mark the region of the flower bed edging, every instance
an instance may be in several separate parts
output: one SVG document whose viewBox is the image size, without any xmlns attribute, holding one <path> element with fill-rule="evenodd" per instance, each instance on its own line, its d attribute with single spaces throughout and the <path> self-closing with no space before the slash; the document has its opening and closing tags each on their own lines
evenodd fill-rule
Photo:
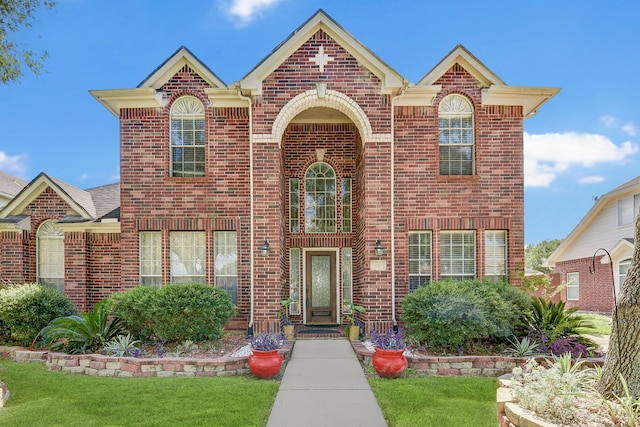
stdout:
<svg viewBox="0 0 640 427">
<path fill-rule="evenodd" d="M 418 372 L 434 376 L 457 376 L 480 377 L 497 377 L 526 362 L 527 358 L 518 358 L 499 356 L 435 356 L 407 355 L 408 367 Z M 361 363 L 365 366 L 370 366 L 373 352 L 367 349 L 361 341 L 351 341 L 352 347 Z"/>
<path fill-rule="evenodd" d="M 248 366 L 248 356 L 232 357 L 228 354 L 218 358 L 199 358 L 177 357 L 152 358 L 116 357 L 94 354 L 81 354 L 75 355 L 53 352 L 31 352 L 27 350 L 16 350 L 6 353 L 11 359 L 19 362 L 32 361 L 46 361 L 48 370 L 76 374 L 107 377 L 194 377 L 198 376 L 207 377 L 241 375 L 250 374 Z M 287 341 L 279 351 L 287 361 L 293 348 L 293 341 Z M 30 358 L 22 353 L 31 353 Z"/>
<path fill-rule="evenodd" d="M 248 356 L 234 357 L 227 355 L 217 358 L 199 358 L 177 357 L 154 358 L 114 357 L 96 354 L 76 355 L 70 355 L 62 353 L 49 353 L 47 360 L 47 366 L 49 370 L 85 375 L 109 377 L 208 377 L 242 375 L 251 374 L 248 365 Z M 279 352 L 284 356 L 285 360 L 289 358 L 293 345 L 293 341 L 287 341 Z"/>
</svg>

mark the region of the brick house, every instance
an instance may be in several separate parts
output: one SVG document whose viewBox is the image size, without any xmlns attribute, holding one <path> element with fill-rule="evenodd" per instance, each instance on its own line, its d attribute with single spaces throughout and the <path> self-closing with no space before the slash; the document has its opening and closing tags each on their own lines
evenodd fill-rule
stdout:
<svg viewBox="0 0 640 427">
<path fill-rule="evenodd" d="M 603 312 L 612 312 L 614 305 L 614 293 L 619 294 L 631 264 L 634 247 L 634 223 L 640 211 L 640 175 L 601 196 L 578 224 L 549 257 L 546 263 L 553 268 L 552 281 L 554 285 L 564 285 L 560 298 L 565 301 L 567 307 L 578 307 L 583 310 Z"/>
<path fill-rule="evenodd" d="M 144 284 L 203 282 L 226 288 L 238 307 L 231 327 L 264 330 L 277 328 L 281 299 L 291 297 L 290 316 L 298 324 L 339 324 L 351 301 L 367 309 L 361 316 L 367 330 L 388 328 L 398 320 L 401 299 L 416 287 L 433 280 L 484 277 L 505 278 L 522 269 L 524 256 L 523 155 L 523 120 L 534 115 L 559 89 L 507 85 L 461 45 L 457 46 L 417 83 L 410 83 L 320 10 L 302 25 L 236 84 L 226 85 L 188 49 L 181 47 L 134 89 L 90 91 L 120 122 L 121 181 L 119 185 L 119 210 L 97 212 L 96 205 L 108 205 L 100 189 L 81 191 L 42 175 L 0 213 L 1 273 L 4 277 L 48 281 L 41 271 L 58 268 L 63 277 L 53 281 L 84 307 L 90 307 L 107 294 Z M 47 224 L 41 235 L 53 234 L 65 256 L 49 267 L 46 256 L 36 269 L 38 231 Z"/>
</svg>

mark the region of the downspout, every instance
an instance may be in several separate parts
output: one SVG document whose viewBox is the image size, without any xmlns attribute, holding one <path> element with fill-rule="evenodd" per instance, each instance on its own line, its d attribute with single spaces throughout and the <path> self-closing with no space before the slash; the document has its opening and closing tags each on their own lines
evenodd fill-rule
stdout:
<svg viewBox="0 0 640 427">
<path fill-rule="evenodd" d="M 404 78 L 402 87 L 399 94 L 391 98 L 391 148 L 390 152 L 391 162 L 391 186 L 390 190 L 391 202 L 391 278 L 392 312 L 392 319 L 394 330 L 397 329 L 396 307 L 395 296 L 395 229 L 395 148 L 395 101 L 403 97 L 408 85 L 408 81 Z"/>
<path fill-rule="evenodd" d="M 249 140 L 250 180 L 249 178 L 250 186 L 250 317 L 247 332 L 248 337 L 253 335 L 254 317 L 254 260 L 255 256 L 254 243 L 254 178 L 253 151 L 253 133 L 252 100 L 251 98 L 243 95 L 242 90 L 239 83 L 235 83 L 235 87 L 237 91 L 238 97 L 248 102 L 249 130 Z"/>
</svg>

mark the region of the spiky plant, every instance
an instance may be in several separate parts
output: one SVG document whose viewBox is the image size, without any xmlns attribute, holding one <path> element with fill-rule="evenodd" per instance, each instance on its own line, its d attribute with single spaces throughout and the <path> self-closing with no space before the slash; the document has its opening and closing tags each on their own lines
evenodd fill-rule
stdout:
<svg viewBox="0 0 640 427">
<path fill-rule="evenodd" d="M 95 352 L 103 348 L 106 343 L 125 332 L 121 322 L 118 318 L 110 320 L 108 311 L 104 305 L 98 303 L 92 311 L 86 312 L 81 316 L 75 315 L 56 318 L 47 326 L 41 332 L 47 347 L 53 350 L 62 351 L 73 354 Z"/>
</svg>

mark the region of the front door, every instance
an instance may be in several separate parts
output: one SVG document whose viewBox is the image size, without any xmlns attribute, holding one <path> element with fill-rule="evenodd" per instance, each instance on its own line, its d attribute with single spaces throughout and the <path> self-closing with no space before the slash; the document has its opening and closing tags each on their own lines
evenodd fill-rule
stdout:
<svg viewBox="0 0 640 427">
<path fill-rule="evenodd" d="M 307 251 L 305 259 L 306 275 L 305 279 L 306 285 L 306 323 L 311 324 L 315 323 L 320 324 L 337 324 L 336 301 L 336 253 L 331 251 Z"/>
</svg>

